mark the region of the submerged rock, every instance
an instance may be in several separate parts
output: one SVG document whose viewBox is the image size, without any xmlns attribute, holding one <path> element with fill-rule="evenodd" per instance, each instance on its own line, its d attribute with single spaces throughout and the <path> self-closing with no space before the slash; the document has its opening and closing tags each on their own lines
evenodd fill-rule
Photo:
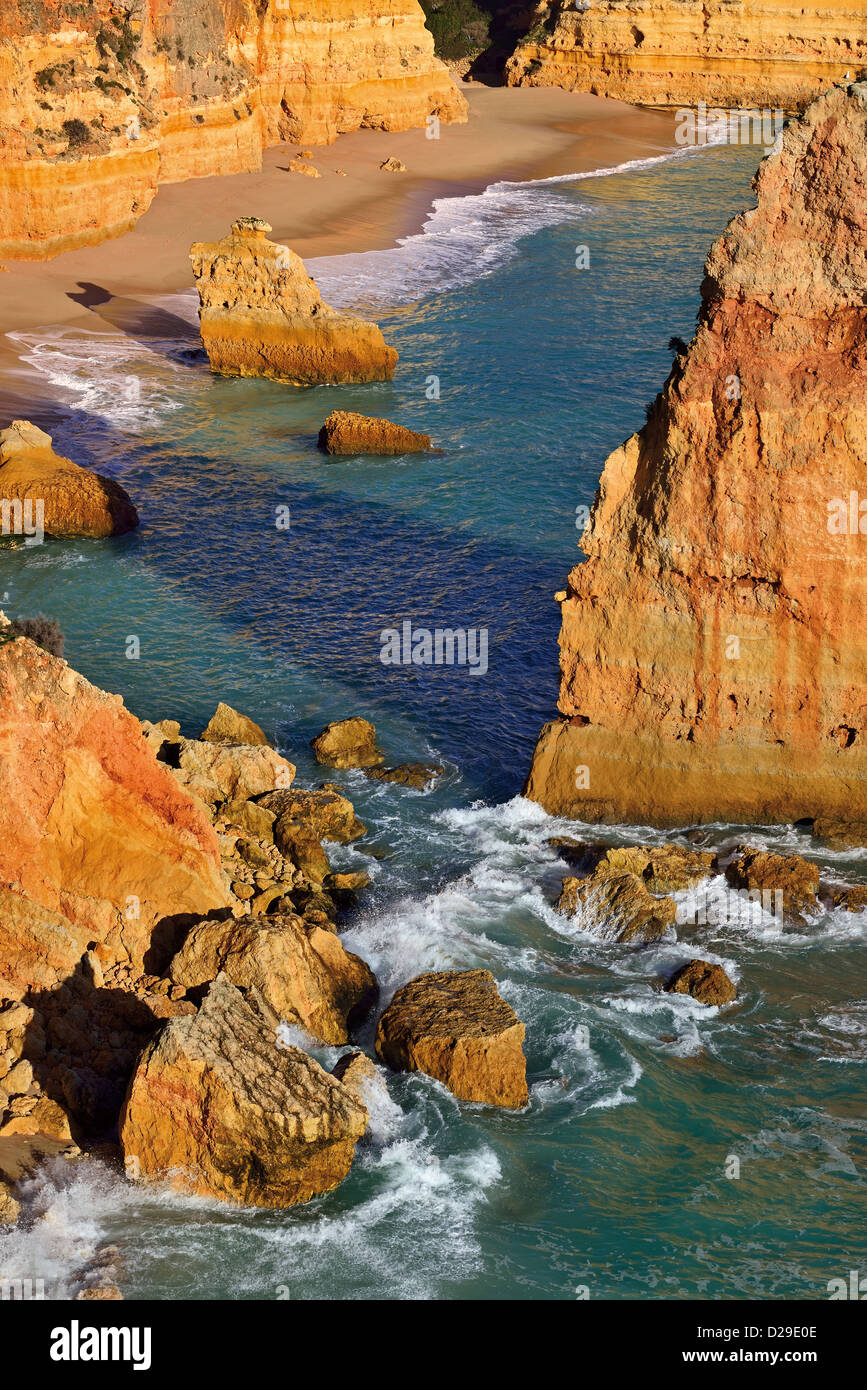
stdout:
<svg viewBox="0 0 867 1390">
<path fill-rule="evenodd" d="M 299 1025 L 323 1043 L 336 1044 L 348 1042 L 350 1021 L 362 1015 L 373 1004 L 378 990 L 375 975 L 361 958 L 346 951 L 336 934 L 306 925 L 299 916 L 275 915 L 222 922 L 202 921 L 192 927 L 180 951 L 173 957 L 167 974 L 174 983 L 190 991 L 214 980 L 220 972 L 233 984 L 261 998 L 280 1020 Z"/>
<path fill-rule="evenodd" d="M 318 448 L 331 455 L 344 455 L 365 454 L 386 456 L 431 450 L 431 439 L 427 434 L 419 433 L 384 419 L 338 410 L 331 413 L 321 427 L 318 438 Z"/>
<path fill-rule="evenodd" d="M 648 890 L 644 880 L 635 873 L 619 871 L 602 862 L 590 877 L 582 879 L 568 876 L 563 879 L 561 892 L 555 909 L 564 915 L 573 916 L 580 911 L 587 928 L 618 943 L 641 944 L 656 940 L 673 930 L 677 911 L 675 902 L 669 897 L 654 897 Z"/>
<path fill-rule="evenodd" d="M 561 599 L 559 719 L 544 728 L 536 749 L 526 794 L 550 812 L 587 820 L 660 824 L 783 823 L 819 817 L 867 823 L 867 748 L 863 712 L 867 576 L 857 503 L 867 467 L 867 221 L 864 216 L 863 170 L 867 161 L 867 83 L 829 90 L 784 128 L 779 152 L 762 161 L 755 182 L 757 206 L 735 217 L 709 253 L 697 331 L 686 353 L 679 355 L 645 425 L 607 458 L 582 546 L 588 558 L 573 569 Z"/>
<path fill-rule="evenodd" d="M 421 790 L 429 788 L 444 775 L 445 769 L 440 765 L 413 762 L 390 768 L 373 768 L 367 771 L 366 776 L 374 780 L 406 786 Z"/>
<path fill-rule="evenodd" d="M 376 733 L 374 725 L 369 721 L 359 716 L 329 723 L 311 742 L 315 758 L 321 764 L 339 769 L 366 768 L 383 763 L 384 756 L 376 744 Z"/>
<path fill-rule="evenodd" d="M 314 281 L 307 275 L 301 258 L 287 247 L 266 239 L 271 226 L 260 219 L 247 217 L 235 221 L 229 234 L 217 243 L 195 243 L 190 254 L 200 300 L 201 337 L 213 371 L 229 376 L 263 376 L 298 385 L 332 382 L 361 382 L 391 379 L 398 357 L 396 350 L 386 345 L 376 324 L 337 312 L 323 302 Z"/>
<path fill-rule="evenodd" d="M 526 1030 L 508 1003 L 500 997 L 493 976 L 485 969 L 460 972 L 433 972 L 418 977 L 398 990 L 377 1024 L 376 1050 L 381 1059 L 395 1070 L 422 1071 L 445 1084 L 459 1099 L 519 1109 L 527 1104 L 526 1064 L 522 1048 Z"/>
<path fill-rule="evenodd" d="M 699 959 L 695 959 L 682 966 L 671 978 L 665 986 L 666 992 L 688 994 L 705 1005 L 720 1007 L 733 1001 L 736 997 L 737 992 L 733 983 L 720 965 Z"/>
<path fill-rule="evenodd" d="M 40 518 L 44 534 L 57 537 L 101 538 L 124 534 L 139 526 L 139 517 L 130 499 L 119 483 L 80 466 L 53 451 L 51 436 L 25 420 L 17 420 L 0 432 L 0 503 L 3 509 L 3 534 L 29 535 Z"/>
<path fill-rule="evenodd" d="M 288 1207 L 334 1189 L 349 1173 L 356 1143 L 367 1126 L 367 1111 L 354 1095 L 302 1050 L 278 1043 L 275 1034 L 223 974 L 211 985 L 197 1015 L 170 1021 L 160 1036 L 147 1047 L 132 1081 L 121 1118 L 120 1133 L 129 1176 L 166 1181 L 183 1191 L 264 1207 Z"/>
</svg>

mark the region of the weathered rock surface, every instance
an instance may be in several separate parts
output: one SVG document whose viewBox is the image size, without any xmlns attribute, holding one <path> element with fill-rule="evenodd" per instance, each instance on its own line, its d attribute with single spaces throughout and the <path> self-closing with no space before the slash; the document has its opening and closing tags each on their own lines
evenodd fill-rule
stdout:
<svg viewBox="0 0 867 1390">
<path fill-rule="evenodd" d="M 689 994 L 699 1002 L 711 1006 L 721 1007 L 733 1001 L 737 992 L 733 983 L 720 965 L 701 960 L 695 959 L 682 966 L 671 978 L 665 986 L 667 992 Z"/>
<path fill-rule="evenodd" d="M 35 504 L 41 503 L 43 533 L 50 536 L 98 538 L 123 534 L 135 528 L 140 523 L 136 511 L 124 489 L 114 480 L 99 475 L 54 452 L 51 436 L 25 420 L 17 420 L 0 432 L 0 505 L 3 509 L 2 533 L 28 534 L 40 515 Z M 26 510 L 16 504 L 30 503 Z"/>
<path fill-rule="evenodd" d="M 288 139 L 320 144 L 361 126 L 396 131 L 425 124 L 432 113 L 442 121 L 466 120 L 466 103 L 433 51 L 433 41 L 416 0 L 374 0 L 361 11 L 346 0 L 322 0 L 313 10 L 293 0 L 128 0 L 122 8 L 112 0 L 39 0 L 38 4 L 7 0 L 0 17 L 0 256 L 39 259 L 123 233 L 148 209 L 160 183 L 259 169 L 264 146 Z"/>
<path fill-rule="evenodd" d="M 0 1178 L 0 1226 L 14 1224 L 17 1220 L 20 1213 L 20 1204 L 14 1196 L 11 1185 Z"/>
<path fill-rule="evenodd" d="M 763 161 L 756 179 L 757 207 L 736 217 L 710 251 L 697 332 L 686 353 L 679 356 L 645 426 L 607 459 L 582 547 L 589 558 L 572 570 L 562 601 L 560 715 L 540 735 L 526 792 L 548 810 L 586 820 L 647 823 L 784 822 L 821 817 L 867 822 L 867 739 L 864 727 L 867 651 L 862 616 L 867 610 L 865 539 L 847 515 L 867 468 L 867 219 L 863 172 L 867 158 L 867 83 L 832 89 L 785 129 L 780 153 Z"/>
<path fill-rule="evenodd" d="M 420 976 L 398 990 L 379 1021 L 376 1034 L 376 1052 L 394 1070 L 422 1071 L 445 1084 L 459 1099 L 519 1109 L 527 1103 L 526 1064 L 522 1047 L 526 1029 L 508 1003 L 500 997 L 493 976 L 484 969 L 461 972 L 434 972 Z"/>
<path fill-rule="evenodd" d="M 307 927 L 299 916 L 276 915 L 223 922 L 205 921 L 195 924 L 167 970 L 172 982 L 189 990 L 211 982 L 222 972 L 231 983 L 262 998 L 280 1020 L 301 1025 L 312 1036 L 325 1043 L 338 1044 L 348 1041 L 350 1023 L 372 1005 L 378 988 L 375 977 L 365 962 L 345 949 L 337 936 L 317 927 Z"/>
<path fill-rule="evenodd" d="M 200 741 L 240 745 L 269 745 L 270 741 L 257 723 L 223 702 L 219 702 L 214 714 L 200 735 Z"/>
<path fill-rule="evenodd" d="M 685 889 L 707 877 L 714 871 L 715 855 L 709 851 L 692 851 L 670 843 L 656 847 L 613 847 L 606 849 L 600 857 L 596 869 L 598 875 L 606 874 L 631 873 L 641 878 L 650 894 L 663 895 Z"/>
<path fill-rule="evenodd" d="M 784 915 L 797 917 L 818 911 L 819 867 L 797 855 L 783 856 L 740 846 L 735 860 L 725 868 L 726 880 L 737 889 L 771 894 L 781 892 Z"/>
<path fill-rule="evenodd" d="M 315 758 L 321 764 L 340 769 L 370 767 L 382 763 L 384 756 L 376 743 L 375 726 L 369 721 L 359 716 L 329 723 L 311 742 Z"/>
<path fill-rule="evenodd" d="M 300 258 L 287 247 L 266 239 L 271 225 L 253 217 L 236 220 L 229 234 L 216 243 L 195 243 L 190 252 L 199 297 L 202 340 L 213 371 L 227 376 L 261 376 L 298 385 L 374 381 L 392 378 L 398 357 L 396 350 L 386 345 L 375 323 L 339 313 L 324 303 L 314 282 L 307 274 Z"/>
<path fill-rule="evenodd" d="M 606 939 L 627 944 L 643 944 L 657 939 L 673 930 L 676 918 L 676 905 L 670 897 L 655 897 L 649 893 L 643 878 L 634 873 L 614 870 L 604 863 L 599 865 L 592 875 L 584 879 L 568 876 L 563 879 L 561 892 L 555 909 L 564 915 L 573 916 L 579 913 L 586 928 Z"/>
<path fill-rule="evenodd" d="M 334 1189 L 349 1172 L 356 1142 L 367 1126 L 367 1112 L 355 1097 L 302 1050 L 278 1044 L 274 1033 L 223 975 L 210 986 L 197 1015 L 172 1020 L 145 1051 L 129 1088 L 119 1128 L 129 1175 L 165 1181 L 185 1191 L 263 1207 L 286 1207 Z"/>
<path fill-rule="evenodd" d="M 268 745 L 259 743 L 250 745 L 180 739 L 175 756 L 164 748 L 160 754 L 176 768 L 178 780 L 203 801 L 210 804 L 226 801 L 246 800 L 281 787 L 289 788 L 294 778 L 296 768 Z"/>
<path fill-rule="evenodd" d="M 380 1072 L 373 1061 L 361 1052 L 355 1051 L 342 1056 L 332 1069 L 332 1075 L 369 1110 L 381 1096 L 387 1096 L 387 1088 Z"/>
<path fill-rule="evenodd" d="M 301 825 L 319 839 L 340 843 L 348 843 L 366 834 L 366 829 L 357 817 L 350 801 L 339 793 L 328 790 L 293 789 L 276 790 L 258 798 L 258 804 L 273 813 L 282 824 L 279 832 L 275 821 L 274 834 L 279 834 L 292 824 Z"/>
<path fill-rule="evenodd" d="M 124 709 L 121 698 L 98 690 L 65 663 L 24 638 L 0 644 L 0 885 L 16 895 L 13 912 L 3 915 L 0 933 L 12 933 L 0 953 L 0 979 L 11 969 L 18 981 L 56 983 L 85 939 L 97 942 L 102 963 L 127 959 L 141 965 L 158 922 L 186 913 L 200 915 L 229 904 L 229 894 L 220 872 L 219 846 L 211 824 L 144 740 L 138 721 Z"/>
<path fill-rule="evenodd" d="M 855 886 L 846 888 L 834 888 L 831 892 L 831 900 L 834 907 L 853 912 L 867 910 L 867 886 Z"/>
<path fill-rule="evenodd" d="M 820 89 L 867 64 L 867 7 L 862 0 L 848 0 L 807 9 L 788 0 L 746 0 L 737 6 L 737 21 L 727 0 L 672 2 L 664 0 L 599 0 L 583 8 L 567 0 L 555 0 L 542 29 L 520 44 L 505 68 L 508 85 L 558 86 L 640 104 L 694 107 L 701 100 L 712 106 L 803 107 Z"/>
<path fill-rule="evenodd" d="M 354 412 L 335 410 L 326 419 L 319 432 L 318 447 L 329 455 L 347 455 L 364 454 L 384 456 L 426 451 L 431 448 L 431 437 L 380 418 L 365 416 Z"/>
<path fill-rule="evenodd" d="M 371 768 L 366 772 L 366 776 L 377 781 L 411 787 L 418 790 L 426 790 L 434 784 L 445 774 L 443 765 L 413 762 L 389 768 Z"/>
</svg>

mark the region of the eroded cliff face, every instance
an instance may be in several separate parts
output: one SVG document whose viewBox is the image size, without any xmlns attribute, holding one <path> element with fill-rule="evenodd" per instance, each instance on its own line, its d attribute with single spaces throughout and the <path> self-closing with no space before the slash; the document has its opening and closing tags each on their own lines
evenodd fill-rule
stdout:
<svg viewBox="0 0 867 1390">
<path fill-rule="evenodd" d="M 859 75 L 858 69 L 867 65 L 867 0 L 845 0 L 820 6 L 805 7 L 787 0 L 603 0 L 581 7 L 572 0 L 555 0 L 543 21 L 517 49 L 505 68 L 508 85 L 558 86 L 638 103 L 690 107 L 702 100 L 713 106 L 765 106 L 799 110 L 831 83 Z"/>
<path fill-rule="evenodd" d="M 781 151 L 762 162 L 755 184 L 759 206 L 736 217 L 708 254 L 698 330 L 686 353 L 678 358 L 646 426 L 608 457 L 582 547 L 589 558 L 571 572 L 562 605 L 560 719 L 542 730 L 526 793 L 550 810 L 590 820 L 679 824 L 712 820 L 778 822 L 829 814 L 847 822 L 867 819 L 867 644 L 864 631 L 867 580 L 867 83 L 831 89 L 784 129 Z"/>
<path fill-rule="evenodd" d="M 393 131 L 423 124 L 432 112 L 445 121 L 465 119 L 466 104 L 434 52 L 417 0 L 372 0 L 356 18 L 348 0 L 321 0 L 314 8 L 293 0 L 6 0 L 0 14 L 0 256 L 40 259 L 124 233 L 148 209 L 160 182 L 257 169 L 265 145 L 285 138 L 320 144 L 362 125 Z"/>
</svg>

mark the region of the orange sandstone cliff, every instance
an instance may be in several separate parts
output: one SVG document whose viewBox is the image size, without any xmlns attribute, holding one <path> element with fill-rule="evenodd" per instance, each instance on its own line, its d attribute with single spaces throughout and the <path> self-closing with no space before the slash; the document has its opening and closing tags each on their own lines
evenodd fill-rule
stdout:
<svg viewBox="0 0 867 1390">
<path fill-rule="evenodd" d="M 298 385 L 375 381 L 392 378 L 398 357 L 396 349 L 386 345 L 377 324 L 338 312 L 323 302 L 313 279 L 307 275 L 301 258 L 287 247 L 267 240 L 270 224 L 253 216 L 233 222 L 229 235 L 214 243 L 195 243 L 191 249 L 191 260 L 200 299 L 201 337 L 214 372 L 231 376 L 261 376 Z"/>
<path fill-rule="evenodd" d="M 542 729 L 526 792 L 550 811 L 590 820 L 670 824 L 713 821 L 784 822 L 827 815 L 846 821 L 867 820 L 867 267 L 867 83 L 835 87 L 784 128 L 781 151 L 762 161 L 755 183 L 758 206 L 736 217 L 708 254 L 697 335 L 675 364 L 644 428 L 608 457 L 582 546 L 588 558 L 572 570 L 562 602 L 560 718 Z"/>
<path fill-rule="evenodd" d="M 433 41 L 416 0 L 371 0 L 361 11 L 348 0 L 322 0 L 306 5 L 299 0 L 4 0 L 0 12 L 0 256 L 37 260 L 124 233 L 147 210 L 161 182 L 258 169 L 265 145 L 287 139 L 321 144 L 362 125 L 392 131 L 424 124 L 431 113 L 446 121 L 465 119 L 466 105 L 444 66 L 433 57 Z"/>
<path fill-rule="evenodd" d="M 574 0 L 553 0 L 544 18 L 517 49 L 506 66 L 506 83 L 562 87 L 643 104 L 693 106 L 702 101 L 712 106 L 752 106 L 800 109 L 831 83 L 860 76 L 858 69 L 867 65 L 867 0 L 833 0 L 829 4 L 805 6 L 786 0 L 597 0 L 582 5 Z"/>
</svg>

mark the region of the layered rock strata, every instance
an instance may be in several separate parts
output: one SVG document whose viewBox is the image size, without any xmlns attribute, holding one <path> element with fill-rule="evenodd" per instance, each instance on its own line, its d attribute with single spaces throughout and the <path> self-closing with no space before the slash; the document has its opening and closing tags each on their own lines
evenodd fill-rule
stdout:
<svg viewBox="0 0 867 1390">
<path fill-rule="evenodd" d="M 862 823 L 867 815 L 867 650 L 862 632 L 867 583 L 867 381 L 867 83 L 833 88 L 785 127 L 779 152 L 764 160 L 755 179 L 757 207 L 736 217 L 709 252 L 696 337 L 678 359 L 643 428 L 607 459 L 582 546 L 588 558 L 572 570 L 561 603 L 559 719 L 542 729 L 526 792 L 550 811 L 588 820 L 666 824 L 717 821 L 770 823 L 822 817 Z"/>
<path fill-rule="evenodd" d="M 522 1046 L 526 1030 L 509 1004 L 500 997 L 493 976 L 485 969 L 460 972 L 435 972 L 420 976 L 398 990 L 380 1019 L 376 1035 L 376 1050 L 380 1058 L 395 1070 L 422 1071 L 445 1084 L 459 1099 L 521 1109 L 527 1102 L 526 1064 Z"/>
<path fill-rule="evenodd" d="M 395 131 L 423 125 L 433 114 L 443 121 L 466 119 L 466 103 L 435 54 L 417 0 L 375 0 L 360 13 L 345 0 L 324 0 L 313 9 L 295 0 L 5 0 L 0 25 L 0 256 L 39 259 L 127 232 L 150 205 L 161 182 L 259 169 L 264 146 L 288 139 L 322 144 L 361 126 Z"/>
<path fill-rule="evenodd" d="M 234 222 L 229 234 L 216 243 L 194 243 L 190 255 L 200 300 L 201 337 L 213 371 L 227 376 L 261 376 L 297 385 L 374 381 L 392 378 L 399 354 L 386 344 L 376 324 L 335 311 L 322 300 L 314 281 L 306 274 L 302 260 L 287 247 L 267 240 L 270 224 L 250 216 Z"/>
<path fill-rule="evenodd" d="M 544 21 L 536 26 L 508 60 L 504 74 L 509 85 L 557 86 L 641 104 L 693 107 L 704 101 L 708 106 L 801 109 L 830 83 L 857 76 L 867 64 L 867 2 L 850 0 L 809 8 L 783 0 L 649 0 L 604 0 L 580 7 L 571 0 L 554 0 Z"/>
</svg>

